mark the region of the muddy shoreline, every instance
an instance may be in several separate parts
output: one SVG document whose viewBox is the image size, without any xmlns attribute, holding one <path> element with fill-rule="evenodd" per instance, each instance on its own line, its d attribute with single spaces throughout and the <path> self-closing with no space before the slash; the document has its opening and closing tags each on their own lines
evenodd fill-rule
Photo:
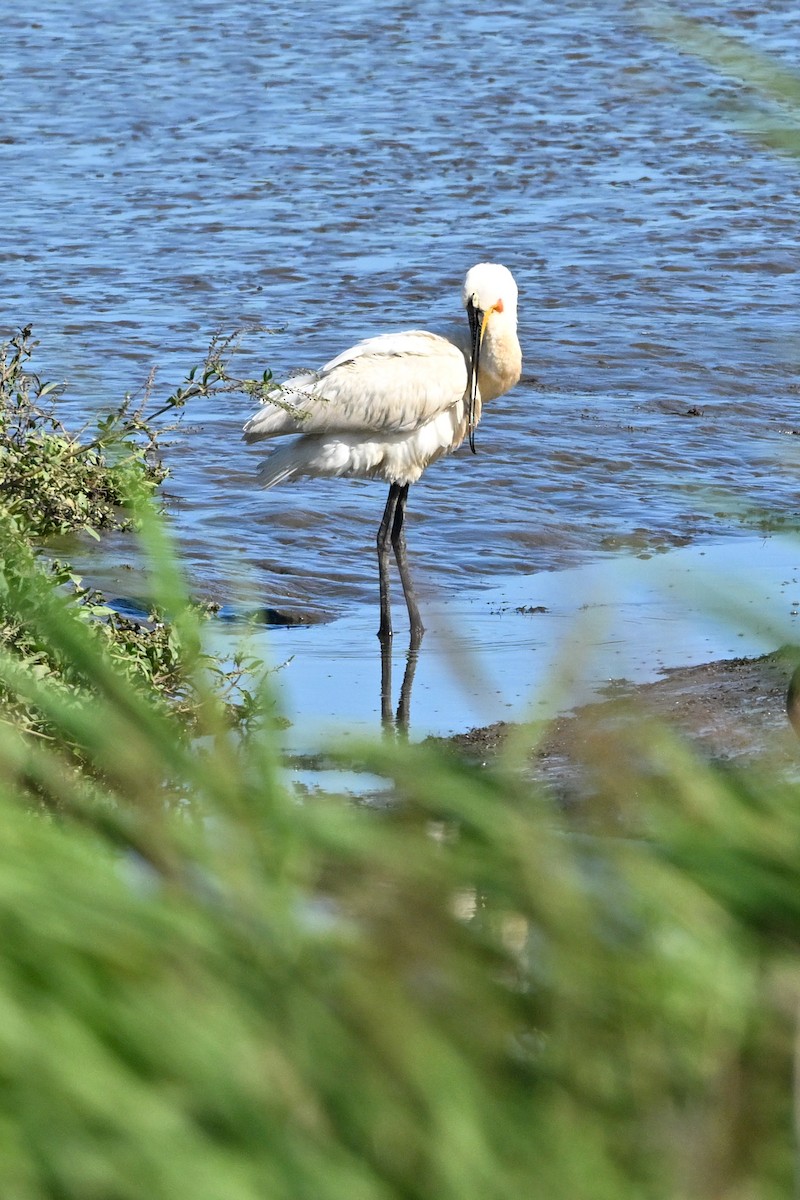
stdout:
<svg viewBox="0 0 800 1200">
<path fill-rule="evenodd" d="M 788 682 L 798 661 L 798 649 L 786 648 L 758 658 L 738 658 L 664 671 L 663 677 L 646 685 L 615 685 L 604 699 L 583 706 L 531 732 L 531 745 L 522 749 L 533 777 L 561 799 L 570 800 L 588 795 L 594 790 L 593 769 L 600 747 L 649 719 L 660 721 L 686 739 L 702 759 L 736 767 L 762 765 L 788 772 L 800 768 L 800 744 L 785 715 Z M 521 728 L 505 721 L 454 736 L 449 743 L 469 759 L 490 766 L 499 758 L 510 737 L 520 738 Z"/>
</svg>

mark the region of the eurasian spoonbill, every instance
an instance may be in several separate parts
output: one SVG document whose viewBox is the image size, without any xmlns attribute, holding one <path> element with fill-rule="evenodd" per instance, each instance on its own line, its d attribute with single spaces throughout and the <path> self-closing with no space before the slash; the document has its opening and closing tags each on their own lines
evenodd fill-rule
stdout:
<svg viewBox="0 0 800 1200">
<path fill-rule="evenodd" d="M 377 538 L 380 586 L 380 638 L 386 642 L 392 635 L 389 589 L 390 545 L 394 551 L 410 620 L 412 639 L 421 637 L 423 627 L 407 561 L 403 523 L 409 487 L 431 462 L 458 448 L 466 437 L 475 453 L 475 431 L 484 405 L 516 385 L 521 373 L 521 352 L 517 334 L 517 286 L 508 268 L 497 264 L 481 263 L 468 270 L 461 296 L 469 324 L 448 337 L 420 330 L 384 334 L 361 341 L 323 366 L 319 372 L 297 374 L 281 385 L 243 427 L 248 443 L 289 434 L 298 435 L 263 461 L 258 477 L 265 488 L 303 476 L 379 479 L 391 486 Z"/>
</svg>

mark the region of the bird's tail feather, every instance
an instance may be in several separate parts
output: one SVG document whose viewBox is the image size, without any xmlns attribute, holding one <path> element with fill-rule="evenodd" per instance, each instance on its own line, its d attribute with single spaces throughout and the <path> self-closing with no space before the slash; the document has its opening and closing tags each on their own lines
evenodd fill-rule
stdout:
<svg viewBox="0 0 800 1200">
<path fill-rule="evenodd" d="M 257 477 L 259 485 L 266 490 L 276 485 L 296 478 L 301 472 L 290 464 L 280 466 L 273 463 L 272 459 L 268 459 L 258 468 Z"/>
<path fill-rule="evenodd" d="M 305 465 L 304 456 L 298 453 L 298 442 L 291 442 L 270 454 L 260 465 L 257 474 L 259 485 L 265 489 L 270 488 L 280 483 L 293 480 L 303 474 Z"/>
</svg>

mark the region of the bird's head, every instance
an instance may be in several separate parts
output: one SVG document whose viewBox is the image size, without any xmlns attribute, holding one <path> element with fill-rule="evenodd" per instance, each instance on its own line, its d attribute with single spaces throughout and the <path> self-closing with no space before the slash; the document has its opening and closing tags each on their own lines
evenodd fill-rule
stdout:
<svg viewBox="0 0 800 1200">
<path fill-rule="evenodd" d="M 481 347 L 487 327 L 494 316 L 499 314 L 516 329 L 518 289 L 511 272 L 503 265 L 491 263 L 481 263 L 474 266 L 467 272 L 462 291 L 462 300 L 470 321 L 471 347 L 468 390 L 469 394 L 468 419 L 469 444 L 475 454 L 475 431 L 477 406 L 478 374 Z"/>
</svg>

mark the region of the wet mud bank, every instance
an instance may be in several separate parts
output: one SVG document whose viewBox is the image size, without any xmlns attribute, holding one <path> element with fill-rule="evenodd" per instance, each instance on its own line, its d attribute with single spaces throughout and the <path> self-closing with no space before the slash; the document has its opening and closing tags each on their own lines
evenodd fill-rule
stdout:
<svg viewBox="0 0 800 1200">
<path fill-rule="evenodd" d="M 757 658 L 738 658 L 667 670 L 662 677 L 651 683 L 615 687 L 606 698 L 576 708 L 572 712 L 532 730 L 527 766 L 532 778 L 558 799 L 568 803 L 589 798 L 597 791 L 610 743 L 635 745 L 637 730 L 653 720 L 662 723 L 688 742 L 701 759 L 738 768 L 762 765 L 800 775 L 800 743 L 786 717 L 787 686 L 800 657 L 797 649 L 788 647 Z M 500 722 L 452 737 L 449 742 L 458 753 L 489 767 L 498 761 L 511 736 L 519 738 L 522 727 L 509 722 Z"/>
</svg>

